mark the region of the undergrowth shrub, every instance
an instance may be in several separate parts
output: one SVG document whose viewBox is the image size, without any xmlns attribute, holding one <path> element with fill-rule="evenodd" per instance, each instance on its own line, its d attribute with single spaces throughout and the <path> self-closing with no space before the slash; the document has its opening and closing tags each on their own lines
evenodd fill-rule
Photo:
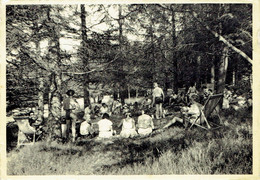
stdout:
<svg viewBox="0 0 260 180">
<path fill-rule="evenodd" d="M 185 130 L 181 127 L 173 127 L 146 138 L 122 139 L 118 139 L 111 142 L 107 141 L 105 142 L 89 140 L 80 141 L 75 144 L 64 144 L 39 142 L 32 146 L 26 146 L 17 151 L 12 151 L 8 153 L 8 161 L 7 166 L 9 175 L 65 175 L 69 174 L 74 175 L 90 175 L 94 174 L 101 175 L 109 174 L 122 175 L 131 175 L 135 174 L 139 175 L 186 174 L 252 174 L 252 128 L 250 120 L 242 122 L 235 117 L 228 117 L 224 126 L 218 129 L 214 129 L 207 131 L 200 128 L 193 128 L 189 130 Z"/>
</svg>

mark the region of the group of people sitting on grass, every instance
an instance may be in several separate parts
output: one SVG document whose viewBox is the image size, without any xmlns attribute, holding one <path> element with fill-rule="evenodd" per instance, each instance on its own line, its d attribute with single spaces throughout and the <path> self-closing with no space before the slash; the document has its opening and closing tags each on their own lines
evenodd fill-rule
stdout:
<svg viewBox="0 0 260 180">
<path fill-rule="evenodd" d="M 161 127 L 156 129 L 165 129 L 177 122 L 181 123 L 185 125 L 188 123 L 193 123 L 198 117 L 203 104 L 204 104 L 208 97 L 213 94 L 211 90 L 203 86 L 201 91 L 198 91 L 195 84 L 190 87 L 186 93 L 181 91 L 176 94 L 171 94 L 166 102 L 165 97 L 163 90 L 159 87 L 157 83 L 154 83 L 154 87 L 152 97 L 146 97 L 143 102 L 139 103 L 135 102 L 134 104 L 122 104 L 119 100 L 115 100 L 113 104 L 102 103 L 89 105 L 82 111 L 79 104 L 74 97 L 75 92 L 72 90 L 67 90 L 67 96 L 63 101 L 64 119 L 63 117 L 62 127 L 66 128 L 62 130 L 62 137 L 68 139 L 70 132 L 72 136 L 72 141 L 75 141 L 77 132 L 76 131 L 78 124 L 79 126 L 79 136 L 93 136 L 98 135 L 98 138 L 122 137 L 126 138 L 138 136 L 146 136 L 152 133 L 155 129 L 153 121 L 156 119 L 160 121 L 160 119 L 165 118 L 166 107 L 163 105 L 167 104 L 170 106 L 179 107 L 178 111 L 182 113 L 174 114 L 174 117 Z M 228 88 L 224 90 L 223 108 L 232 108 L 236 110 L 244 106 L 249 104 L 251 99 L 251 106 L 252 104 L 252 98 L 244 98 L 244 96 L 240 95 L 239 96 L 233 93 Z M 120 115 L 121 113 L 125 116 L 118 125 L 115 122 L 112 115 Z M 30 124 L 39 123 L 34 113 L 30 111 Z M 116 132 L 113 127 L 121 128 L 121 132 Z M 234 99 L 236 99 L 237 104 L 233 103 Z M 204 123 L 199 121 L 195 123 Z M 136 116 L 137 123 L 135 120 Z"/>
<path fill-rule="evenodd" d="M 151 116 L 142 111 L 142 115 L 139 116 L 137 120 L 137 124 L 134 119 L 135 118 L 132 118 L 130 113 L 125 113 L 125 118 L 121 120 L 119 124 L 116 126 L 121 127 L 121 131 L 119 135 L 118 136 L 116 132 L 113 128 L 113 123 L 111 119 L 110 121 L 110 116 L 106 113 L 103 114 L 102 119 L 97 122 L 98 128 L 98 138 L 109 138 L 113 136 L 127 138 L 132 138 L 138 136 L 146 136 L 151 134 L 154 128 L 153 120 Z M 91 129 L 91 125 L 89 125 L 88 127 L 90 131 Z"/>
<path fill-rule="evenodd" d="M 117 123 L 112 119 L 110 119 L 112 113 L 109 110 L 106 104 L 103 104 L 98 113 L 100 118 L 93 116 L 90 106 L 86 106 L 80 125 L 80 136 L 86 136 L 96 134 L 98 134 L 98 138 L 109 138 L 114 136 L 117 137 L 122 137 L 126 138 L 138 136 L 146 136 L 151 134 L 155 128 L 154 123 L 154 113 L 156 119 L 162 118 L 166 117 L 162 110 L 162 106 L 164 99 L 164 95 L 162 89 L 155 83 L 155 90 L 153 96 L 152 105 L 148 106 L 140 105 L 139 107 L 136 102 L 132 110 L 131 105 L 124 105 L 122 111 L 125 116 L 118 125 L 114 124 Z M 189 98 L 190 103 L 190 107 L 184 105 L 181 109 L 182 115 L 184 114 L 188 116 L 188 121 L 191 122 L 196 119 L 199 115 L 201 106 L 198 102 L 197 94 L 192 94 Z M 162 129 L 167 128 L 173 124 L 177 121 L 184 124 L 186 121 L 186 116 L 179 117 L 175 116 L 175 117 L 162 127 L 158 127 Z M 121 130 L 119 134 L 112 128 L 116 126 L 119 128 L 121 127 Z M 66 124 L 72 123 L 72 125 L 74 121 L 74 126 L 71 128 L 75 128 L 75 121 L 76 123 L 77 119 L 72 120 Z M 72 130 L 73 142 L 75 139 L 75 130 Z M 101 119 L 96 122 L 97 123 L 93 123 L 92 118 Z M 153 103 L 156 107 L 155 114 L 153 111 Z M 137 123 L 133 117 L 137 117 Z M 68 111 L 72 114 L 73 110 Z M 73 119 L 73 115 L 71 116 Z"/>
</svg>

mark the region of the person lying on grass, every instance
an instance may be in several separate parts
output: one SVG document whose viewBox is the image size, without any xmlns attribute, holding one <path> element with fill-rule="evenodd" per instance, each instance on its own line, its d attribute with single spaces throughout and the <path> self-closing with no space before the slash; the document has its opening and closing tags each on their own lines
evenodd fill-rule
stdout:
<svg viewBox="0 0 260 180">
<path fill-rule="evenodd" d="M 113 136 L 113 131 L 112 124 L 113 124 L 109 119 L 109 115 L 106 113 L 104 113 L 101 120 L 97 122 L 99 129 L 99 133 L 98 137 L 101 138 L 109 138 Z"/>
<path fill-rule="evenodd" d="M 193 123 L 200 115 L 200 110 L 202 106 L 202 105 L 197 102 L 198 100 L 198 96 L 196 95 L 192 95 L 190 99 L 191 103 L 190 107 L 183 107 L 182 110 L 181 110 L 184 117 L 182 118 L 176 116 L 171 120 L 164 126 L 163 125 L 163 129 L 167 128 L 171 126 L 178 121 L 179 122 L 184 124 L 184 126 L 186 122 L 184 121 L 187 121 L 191 123 Z M 201 120 L 196 122 L 196 124 L 202 124 L 204 121 L 204 119 Z M 184 119 L 185 117 L 185 120 Z"/>
<path fill-rule="evenodd" d="M 126 118 L 122 120 L 118 126 L 118 127 L 122 126 L 122 130 L 120 134 L 121 137 L 127 138 L 136 136 L 137 134 L 135 127 L 135 120 L 129 116 L 131 116 L 131 113 L 126 113 L 125 116 L 126 114 Z"/>
<path fill-rule="evenodd" d="M 138 118 L 138 125 L 137 123 L 138 130 L 138 134 L 142 136 L 146 136 L 152 133 L 153 129 L 154 129 L 154 125 L 153 122 L 152 117 L 144 113 L 146 112 L 143 109 L 142 111 L 142 116 L 141 114 Z"/>
</svg>

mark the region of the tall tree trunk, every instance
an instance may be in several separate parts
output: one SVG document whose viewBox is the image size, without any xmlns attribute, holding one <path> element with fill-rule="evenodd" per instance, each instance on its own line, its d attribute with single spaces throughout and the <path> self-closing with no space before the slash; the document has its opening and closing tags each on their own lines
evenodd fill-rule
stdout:
<svg viewBox="0 0 260 180">
<path fill-rule="evenodd" d="M 216 80 L 215 75 L 215 64 L 214 60 L 215 62 L 215 58 L 212 63 L 211 67 L 210 71 L 211 69 L 211 78 L 210 83 L 211 83 L 213 87 L 212 86 L 212 91 L 215 92 L 215 78 Z"/>
<path fill-rule="evenodd" d="M 224 46 L 224 44 L 223 45 L 224 47 L 223 48 L 222 55 L 219 62 L 218 63 L 218 79 L 216 85 L 216 92 L 218 93 L 222 93 L 224 92 L 226 76 L 228 64 L 228 49 L 229 51 L 228 47 Z"/>
<path fill-rule="evenodd" d="M 52 73 L 51 77 L 50 78 L 50 83 L 49 102 L 49 107 L 48 126 L 49 136 L 49 140 L 53 141 L 60 137 L 61 137 L 61 129 L 60 125 L 61 115 L 61 94 L 60 90 L 61 86 L 61 78 L 60 74 Z"/>
<path fill-rule="evenodd" d="M 80 5 L 81 9 L 81 27 L 82 45 L 82 60 L 84 68 L 84 71 L 88 71 L 89 70 L 88 65 L 89 54 L 88 53 L 87 39 L 86 22 L 86 13 L 84 4 L 82 4 Z M 89 76 L 88 74 L 84 74 L 83 86 L 84 96 L 84 107 L 88 107 L 86 106 L 90 105 L 89 90 Z"/>
<path fill-rule="evenodd" d="M 201 64 L 201 57 L 199 54 L 197 58 L 196 69 L 196 83 L 198 88 L 201 88 L 201 79 L 200 81 L 201 74 L 200 70 Z"/>
<path fill-rule="evenodd" d="M 120 55 L 119 56 L 120 59 L 118 63 L 119 63 L 119 70 L 118 74 L 120 77 L 120 87 L 121 91 L 124 91 L 126 88 L 125 78 L 124 69 L 124 62 L 123 58 L 124 59 L 122 51 L 123 49 L 123 21 L 122 10 L 122 6 L 120 3 L 118 6 L 118 27 L 119 25 L 118 33 L 119 51 Z M 124 100 L 124 98 L 122 95 L 121 97 L 121 102 L 125 101 Z"/>
<path fill-rule="evenodd" d="M 61 53 L 59 41 L 60 37 L 60 32 L 56 27 L 53 22 L 52 25 L 49 30 L 51 35 L 51 38 L 49 42 L 49 48 L 48 59 L 52 60 L 51 66 L 56 68 L 54 73 L 53 71 L 50 78 L 50 82 L 49 103 L 49 114 L 47 123 L 48 131 L 48 140 L 52 141 L 57 140 L 60 136 L 61 138 L 61 129 L 60 125 L 61 115 L 61 101 L 62 97 L 61 92 L 61 69 L 59 69 L 61 66 L 60 51 Z M 50 7 L 47 12 L 48 21 L 52 23 L 52 20 L 50 16 Z"/>
<path fill-rule="evenodd" d="M 38 105 L 38 115 L 37 119 L 41 122 L 43 122 L 44 114 L 44 79 L 43 77 L 39 77 L 38 75 L 40 71 L 40 69 L 37 69 L 37 74 L 36 78 L 38 81 L 38 103 L 37 101 Z M 35 45 L 37 54 L 40 55 L 41 53 L 40 45 L 40 41 L 35 41 Z M 38 19 L 34 20 L 33 24 L 34 24 L 35 31 L 38 32 L 39 32 L 39 28 L 37 20 Z"/>
<path fill-rule="evenodd" d="M 131 96 L 130 91 L 130 89 L 131 91 L 130 86 L 128 86 L 128 92 L 127 90 L 128 94 L 128 98 L 130 101 Z"/>
<path fill-rule="evenodd" d="M 235 66 L 233 69 L 232 74 L 232 85 L 235 86 L 236 85 L 237 77 L 236 79 L 237 76 L 236 69 L 236 65 L 237 67 L 236 62 L 234 66 Z"/>
<path fill-rule="evenodd" d="M 44 88 L 45 82 L 44 84 L 44 79 L 43 77 L 39 77 L 38 79 L 39 83 L 38 92 L 38 120 L 42 122 L 44 117 Z"/>
<path fill-rule="evenodd" d="M 172 56 L 173 72 L 173 84 L 174 92 L 177 93 L 178 91 L 178 65 L 176 55 L 173 50 L 172 52 Z M 172 39 L 173 49 L 176 45 L 176 41 L 177 39 L 176 37 L 175 20 L 175 13 L 173 9 L 173 7 L 171 7 L 171 11 L 172 25 Z"/>
</svg>

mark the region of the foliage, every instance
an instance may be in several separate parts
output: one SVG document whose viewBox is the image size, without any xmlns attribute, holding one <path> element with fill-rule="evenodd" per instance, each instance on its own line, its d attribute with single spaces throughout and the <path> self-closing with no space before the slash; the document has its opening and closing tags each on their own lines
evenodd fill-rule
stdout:
<svg viewBox="0 0 260 180">
<path fill-rule="evenodd" d="M 240 86 L 240 81 L 252 75 L 251 64 L 245 60 L 243 54 L 252 59 L 252 5 L 248 4 L 120 4 L 106 5 L 8 5 L 6 9 L 7 75 L 7 107 L 8 111 L 20 106 L 35 105 L 38 100 L 37 109 L 43 110 L 43 104 L 48 102 L 49 108 L 48 126 L 51 130 L 54 126 L 59 129 L 60 112 L 54 112 L 56 107 L 56 111 L 60 111 L 62 97 L 68 89 L 74 89 L 79 96 L 84 94 L 85 100 L 89 100 L 89 83 L 111 87 L 115 94 L 119 91 L 122 101 L 127 95 L 127 89 L 149 90 L 153 81 L 157 81 L 164 90 L 171 88 L 187 87 L 193 82 L 197 82 L 198 88 L 202 84 L 209 83 L 212 78 L 222 93 L 225 83 Z M 228 43 L 232 45 L 228 52 L 229 65 L 226 72 L 223 64 L 225 57 L 224 51 Z M 212 69 L 216 71 L 214 80 Z M 221 41 L 216 37 L 222 37 Z M 231 50 L 237 47 L 237 51 Z M 66 45 L 71 47 L 66 49 Z M 56 97 L 57 102 L 53 102 Z"/>
<path fill-rule="evenodd" d="M 40 142 L 30 147 L 24 147 L 16 151 L 14 150 L 7 154 L 8 161 L 7 166 L 9 175 L 81 175 L 145 175 L 200 174 L 252 174 L 252 117 L 247 117 L 246 121 L 241 115 L 234 114 L 232 115 L 229 111 L 229 116 L 226 116 L 225 125 L 221 128 L 215 130 L 207 131 L 196 128 L 186 131 L 178 125 L 158 134 L 158 133 L 146 138 L 122 139 L 104 142 L 88 139 L 84 139 L 74 144 L 63 144 Z M 115 119 L 116 122 L 121 119 Z"/>
</svg>

